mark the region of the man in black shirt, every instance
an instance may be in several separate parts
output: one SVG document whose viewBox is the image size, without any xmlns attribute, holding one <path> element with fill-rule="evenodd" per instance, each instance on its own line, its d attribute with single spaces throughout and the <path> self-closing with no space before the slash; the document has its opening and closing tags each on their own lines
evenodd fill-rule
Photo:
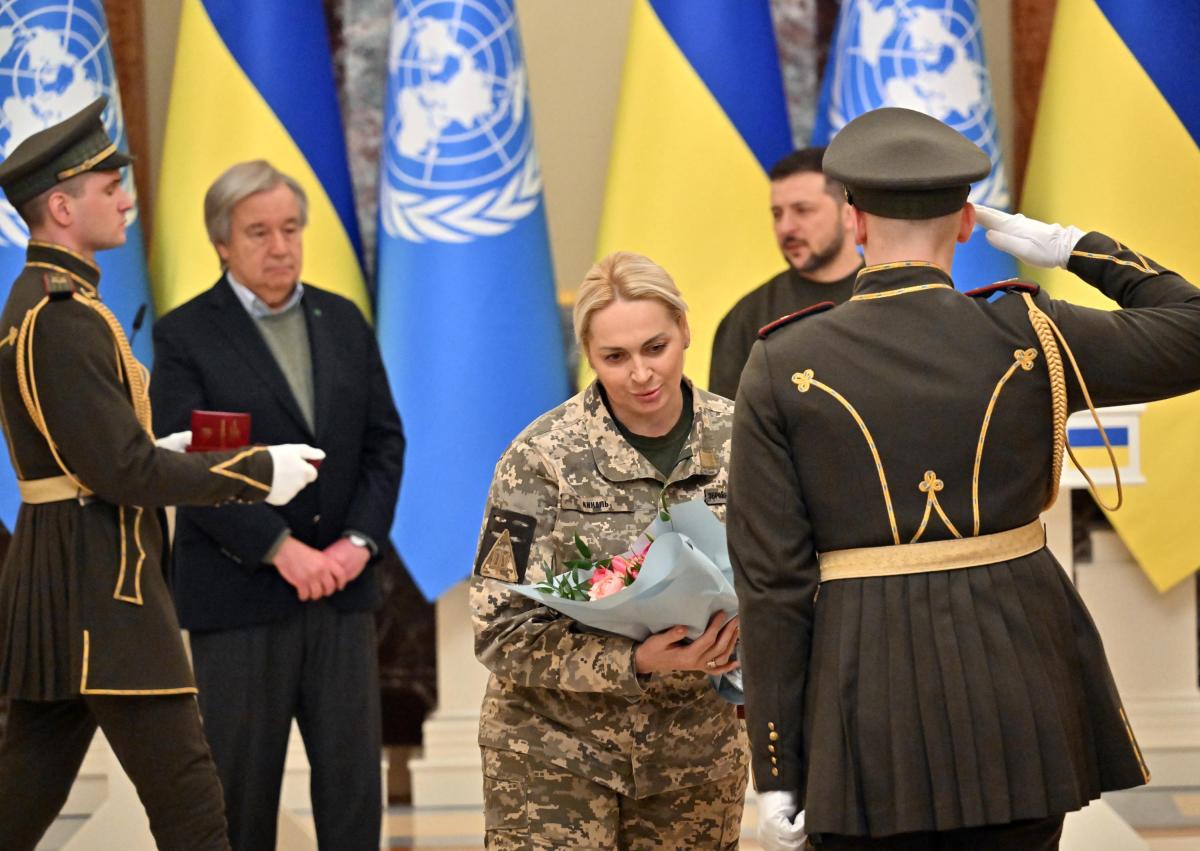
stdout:
<svg viewBox="0 0 1200 851">
<path fill-rule="evenodd" d="M 862 263 L 854 241 L 852 209 L 845 203 L 843 184 L 822 174 L 821 164 L 824 148 L 804 148 L 787 155 L 772 167 L 770 197 L 775 236 L 789 267 L 741 299 L 720 322 L 714 338 L 709 381 L 710 391 L 734 399 L 741 372 L 760 328 L 785 315 L 823 301 L 844 302 L 851 296 L 856 275 Z"/>
</svg>

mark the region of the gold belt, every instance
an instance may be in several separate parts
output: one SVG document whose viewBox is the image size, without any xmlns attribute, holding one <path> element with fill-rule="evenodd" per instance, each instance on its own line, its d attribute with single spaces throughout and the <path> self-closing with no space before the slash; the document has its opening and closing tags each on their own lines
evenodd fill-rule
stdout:
<svg viewBox="0 0 1200 851">
<path fill-rule="evenodd" d="M 820 581 L 925 573 L 979 566 L 1014 559 L 1037 551 L 1045 545 L 1045 532 L 1039 518 L 1024 526 L 1002 532 L 966 538 L 831 551 L 819 555 Z"/>
<path fill-rule="evenodd" d="M 32 480 L 19 480 L 18 484 L 21 497 L 23 502 L 29 504 L 41 504 L 78 499 L 82 500 L 92 496 L 93 492 L 86 489 L 82 489 L 66 475 Z"/>
</svg>

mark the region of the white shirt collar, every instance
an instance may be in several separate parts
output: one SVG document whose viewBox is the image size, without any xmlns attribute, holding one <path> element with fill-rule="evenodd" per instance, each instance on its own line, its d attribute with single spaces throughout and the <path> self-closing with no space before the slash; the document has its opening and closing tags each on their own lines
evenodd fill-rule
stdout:
<svg viewBox="0 0 1200 851">
<path fill-rule="evenodd" d="M 227 270 L 224 276 L 242 305 L 252 318 L 257 319 L 284 313 L 296 306 L 302 298 L 304 289 L 302 283 L 298 281 L 292 293 L 284 304 L 275 309 L 268 305 L 250 289 L 236 280 L 232 273 Z"/>
</svg>

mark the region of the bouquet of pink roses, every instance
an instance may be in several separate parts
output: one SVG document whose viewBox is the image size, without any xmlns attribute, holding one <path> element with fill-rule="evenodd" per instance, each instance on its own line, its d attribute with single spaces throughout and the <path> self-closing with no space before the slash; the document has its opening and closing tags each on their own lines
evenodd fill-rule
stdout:
<svg viewBox="0 0 1200 851">
<path fill-rule="evenodd" d="M 725 528 L 703 501 L 696 500 L 661 510 L 659 516 L 626 552 L 610 557 L 596 557 L 586 543 L 576 535 L 575 545 L 579 558 L 569 560 L 563 573 L 555 574 L 547 567 L 545 580 L 535 585 L 509 584 L 509 588 L 567 616 L 585 626 L 643 641 L 650 635 L 680 624 L 687 627 L 689 639 L 700 635 L 718 609 L 736 615 L 737 607 Z M 713 679 L 715 688 L 729 701 L 741 703 L 740 670 Z"/>
<path fill-rule="evenodd" d="M 637 577 L 653 539 L 647 534 L 643 534 L 635 544 L 634 548 L 621 555 L 600 559 L 594 558 L 590 549 L 578 535 L 573 539 L 579 558 L 566 561 L 567 572 L 555 575 L 548 565 L 543 565 L 546 578 L 533 587 L 542 592 L 575 601 L 600 600 L 632 584 Z"/>
</svg>

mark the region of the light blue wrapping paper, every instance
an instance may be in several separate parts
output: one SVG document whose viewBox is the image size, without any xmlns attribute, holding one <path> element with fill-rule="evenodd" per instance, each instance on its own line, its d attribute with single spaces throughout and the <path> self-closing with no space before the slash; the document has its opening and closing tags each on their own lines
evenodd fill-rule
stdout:
<svg viewBox="0 0 1200 851">
<path fill-rule="evenodd" d="M 533 585 L 509 584 L 509 588 L 567 616 L 585 626 L 642 641 L 650 635 L 682 624 L 688 629 L 687 637 L 692 640 L 702 634 L 716 611 L 738 614 L 725 528 L 704 502 L 696 500 L 669 507 L 671 520 L 656 519 L 646 531 L 653 540 L 635 582 L 608 596 L 594 601 L 575 601 L 537 590 Z M 731 702 L 741 704 L 741 671 L 737 670 L 728 674 L 710 678 L 722 697 Z M 592 571 L 580 571 L 580 576 L 590 576 Z"/>
</svg>

